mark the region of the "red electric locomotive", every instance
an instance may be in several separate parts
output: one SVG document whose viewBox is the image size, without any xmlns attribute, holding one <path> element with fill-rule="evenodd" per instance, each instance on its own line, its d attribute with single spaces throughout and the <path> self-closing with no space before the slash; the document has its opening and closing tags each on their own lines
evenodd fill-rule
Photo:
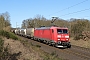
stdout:
<svg viewBox="0 0 90 60">
<path fill-rule="evenodd" d="M 55 46 L 58 47 L 66 47 L 70 48 L 71 46 L 69 38 L 69 35 L 68 28 L 62 27 L 58 27 L 52 26 L 50 27 L 46 27 L 36 28 L 34 32 L 34 38 L 40 41 L 42 41 Z"/>
</svg>

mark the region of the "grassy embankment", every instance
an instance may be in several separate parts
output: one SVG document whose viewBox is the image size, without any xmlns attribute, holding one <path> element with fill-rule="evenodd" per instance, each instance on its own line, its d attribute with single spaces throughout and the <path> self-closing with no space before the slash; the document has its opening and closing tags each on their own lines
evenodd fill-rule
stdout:
<svg viewBox="0 0 90 60">
<path fill-rule="evenodd" d="M 74 45 L 86 48 L 90 48 L 90 39 L 86 40 L 86 41 L 81 39 L 79 40 L 75 40 L 72 38 L 70 38 L 70 41 L 72 45 Z"/>
<path fill-rule="evenodd" d="M 9 60 L 7 59 L 11 60 L 9 59 L 14 60 L 12 59 L 21 60 L 63 60 L 59 58 L 58 59 L 58 54 L 57 56 L 55 52 L 53 52 L 50 54 L 49 54 L 45 52 L 40 49 L 40 46 L 36 45 L 34 45 L 26 40 L 22 40 L 12 33 L 11 32 L 7 32 L 2 30 L 0 32 L 0 38 L 1 36 L 0 41 L 0 60 Z"/>
</svg>

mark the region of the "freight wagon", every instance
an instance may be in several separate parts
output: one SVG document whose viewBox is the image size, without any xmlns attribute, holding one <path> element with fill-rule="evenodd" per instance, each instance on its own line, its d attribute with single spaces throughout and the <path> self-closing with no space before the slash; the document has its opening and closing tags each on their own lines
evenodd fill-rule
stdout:
<svg viewBox="0 0 90 60">
<path fill-rule="evenodd" d="M 34 28 L 27 28 L 26 31 L 26 37 L 31 38 L 33 39 L 34 35 Z"/>
<path fill-rule="evenodd" d="M 20 29 L 20 34 L 21 36 L 25 36 L 26 34 L 26 29 Z"/>
<path fill-rule="evenodd" d="M 19 35 L 20 33 L 20 29 L 16 29 L 15 32 L 15 34 Z"/>
</svg>

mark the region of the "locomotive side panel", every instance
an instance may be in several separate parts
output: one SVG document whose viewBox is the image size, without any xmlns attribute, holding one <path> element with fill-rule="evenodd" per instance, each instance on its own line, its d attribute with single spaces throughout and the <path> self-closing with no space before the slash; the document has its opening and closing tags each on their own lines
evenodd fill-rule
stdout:
<svg viewBox="0 0 90 60">
<path fill-rule="evenodd" d="M 35 32 L 35 37 L 39 39 L 43 38 L 42 37 L 42 30 L 35 30 L 34 34 Z"/>
<path fill-rule="evenodd" d="M 52 40 L 52 36 L 51 29 L 44 29 L 42 34 L 42 38 L 46 39 L 47 40 Z"/>
<path fill-rule="evenodd" d="M 34 37 L 37 39 L 39 39 L 43 41 L 45 40 L 48 41 L 53 41 L 52 38 L 54 38 L 52 34 L 52 29 L 36 29 L 34 32 Z"/>
</svg>

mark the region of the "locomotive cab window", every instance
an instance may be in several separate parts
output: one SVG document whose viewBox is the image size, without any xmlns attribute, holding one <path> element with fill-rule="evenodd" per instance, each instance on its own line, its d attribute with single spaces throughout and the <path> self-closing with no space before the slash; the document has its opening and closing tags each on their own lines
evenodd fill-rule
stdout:
<svg viewBox="0 0 90 60">
<path fill-rule="evenodd" d="M 57 33 L 60 34 L 64 33 L 67 34 L 68 32 L 68 30 L 66 29 L 57 29 Z"/>
<path fill-rule="evenodd" d="M 62 30 L 61 29 L 57 29 L 57 33 L 60 33 L 58 34 L 62 33 Z"/>
<path fill-rule="evenodd" d="M 67 29 L 63 29 L 63 33 L 66 33 L 67 35 L 68 31 Z"/>
</svg>

